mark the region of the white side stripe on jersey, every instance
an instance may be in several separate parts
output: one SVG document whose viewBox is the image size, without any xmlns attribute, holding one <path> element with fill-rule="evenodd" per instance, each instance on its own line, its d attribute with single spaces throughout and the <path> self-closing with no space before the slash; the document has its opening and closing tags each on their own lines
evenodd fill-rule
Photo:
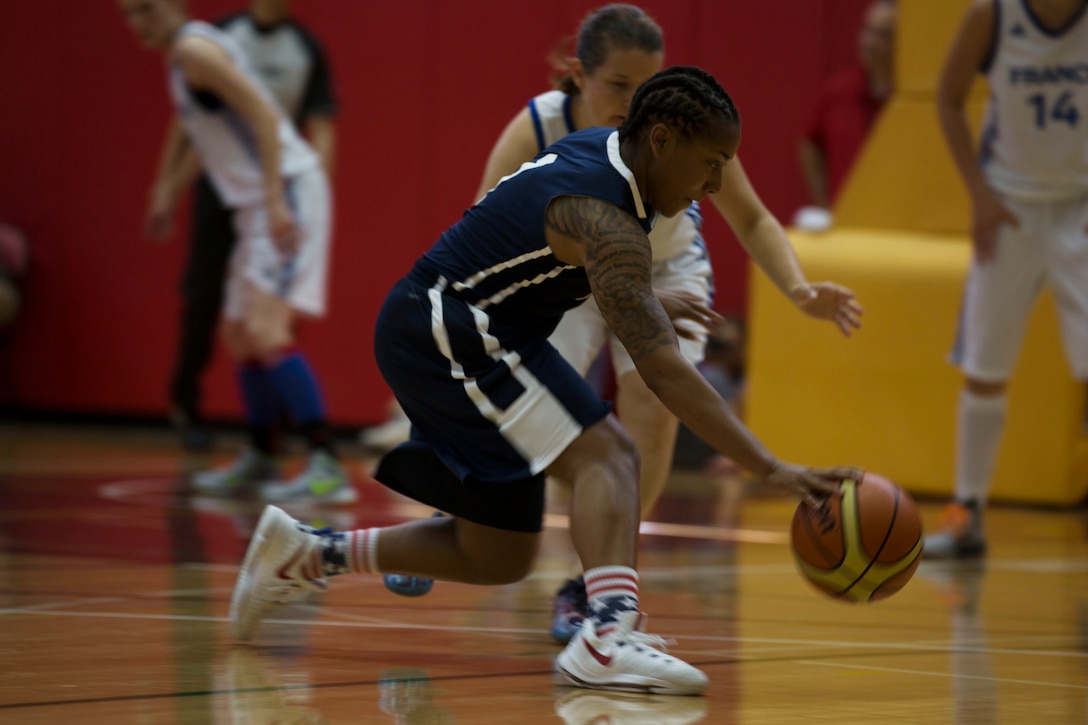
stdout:
<svg viewBox="0 0 1088 725">
<path fill-rule="evenodd" d="M 483 280 L 496 273 L 515 267 L 520 264 L 546 256 L 552 253 L 548 246 L 540 249 L 506 260 L 478 272 L 474 274 L 463 282 L 454 282 L 452 286 L 455 290 L 460 291 L 473 288 Z"/>
<path fill-rule="evenodd" d="M 541 258 L 552 254 L 551 249 L 546 247 L 502 262 L 476 273 L 463 282 L 455 282 L 451 285 L 454 290 L 461 291 L 471 289 L 489 277 L 500 272 L 513 268 L 521 264 Z M 542 283 L 557 276 L 565 271 L 576 269 L 574 265 L 562 265 L 554 268 L 545 273 L 539 274 L 531 279 L 521 280 L 475 303 L 482 309 L 501 302 L 521 289 Z"/>
<path fill-rule="evenodd" d="M 577 268 L 569 265 L 563 266 L 554 268 L 545 273 L 539 274 L 530 280 L 521 280 L 490 296 L 476 303 L 480 309 L 485 309 L 494 304 L 498 304 L 518 291 L 525 288 L 542 283 L 557 276 L 567 270 L 572 270 Z"/>
<path fill-rule="evenodd" d="M 489 317 L 478 307 L 457 299 L 456 304 L 466 304 L 473 316 L 485 350 L 494 360 L 504 362 L 525 390 L 506 410 L 498 410 L 480 388 L 475 378 L 466 375 L 463 366 L 454 358 L 444 322 L 443 304 L 448 281 L 441 276 L 436 284 L 427 292 L 432 311 L 432 334 L 441 353 L 449 362 L 451 377 L 462 382 L 466 393 L 482 416 L 494 423 L 504 437 L 528 462 L 533 475 L 540 473 L 555 459 L 556 453 L 571 441 L 572 431 L 581 431 L 580 426 L 537 378 L 521 364 L 520 354 L 502 349 L 498 339 L 489 333 Z M 565 419 L 565 425 L 550 424 L 547 431 L 533 425 L 536 420 L 554 420 Z M 533 415 L 527 415 L 526 411 L 533 411 Z"/>
</svg>

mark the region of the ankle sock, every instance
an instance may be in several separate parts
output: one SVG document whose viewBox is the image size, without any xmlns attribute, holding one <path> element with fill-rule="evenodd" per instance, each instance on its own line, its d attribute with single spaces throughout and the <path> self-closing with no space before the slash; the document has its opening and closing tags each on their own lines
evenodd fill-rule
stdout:
<svg viewBox="0 0 1088 725">
<path fill-rule="evenodd" d="M 590 616 L 594 621 L 597 634 L 603 636 L 614 630 L 620 615 L 627 612 L 638 612 L 639 578 L 637 573 L 633 568 L 622 566 L 604 566 L 587 570 L 584 576 Z"/>
<path fill-rule="evenodd" d="M 332 534 L 322 541 L 321 557 L 322 569 L 325 575 L 330 576 L 347 573 L 380 574 L 377 557 L 380 528 L 370 528 Z"/>
</svg>

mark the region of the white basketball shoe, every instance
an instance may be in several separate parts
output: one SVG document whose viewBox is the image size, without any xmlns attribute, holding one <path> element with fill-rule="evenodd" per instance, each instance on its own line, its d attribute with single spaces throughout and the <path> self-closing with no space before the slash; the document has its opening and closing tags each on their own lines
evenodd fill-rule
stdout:
<svg viewBox="0 0 1088 725">
<path fill-rule="evenodd" d="M 248 547 L 233 593 L 229 616 L 231 633 L 239 642 L 252 639 L 264 615 L 272 608 L 286 604 L 308 591 L 323 592 L 327 590 L 327 578 L 312 575 L 320 571 L 320 547 L 321 537 L 314 529 L 295 520 L 279 508 L 266 506 Z"/>
<path fill-rule="evenodd" d="M 319 450 L 311 453 L 306 466 L 295 478 L 285 482 L 271 482 L 260 488 L 261 499 L 270 502 L 282 502 L 309 501 L 334 504 L 346 504 L 356 502 L 358 494 L 340 463 L 329 453 Z"/>
<path fill-rule="evenodd" d="M 211 496 L 233 496 L 249 492 L 261 484 L 274 479 L 278 473 L 272 457 L 251 447 L 245 447 L 234 461 L 225 467 L 200 472 L 192 475 L 192 486 L 198 493 Z"/>
<path fill-rule="evenodd" d="M 709 681 L 703 672 L 683 661 L 664 653 L 665 641 L 659 636 L 646 634 L 643 630 L 645 615 L 636 611 L 621 613 L 615 628 L 603 637 L 596 635 L 597 622 L 588 617 L 555 661 L 559 672 L 571 685 L 591 689 L 678 695 L 693 695 L 703 693 Z"/>
</svg>

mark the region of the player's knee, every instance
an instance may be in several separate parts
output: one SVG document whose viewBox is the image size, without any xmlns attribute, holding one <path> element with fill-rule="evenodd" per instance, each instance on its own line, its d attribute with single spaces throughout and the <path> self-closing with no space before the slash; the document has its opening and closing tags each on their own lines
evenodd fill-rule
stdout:
<svg viewBox="0 0 1088 725">
<path fill-rule="evenodd" d="M 617 422 L 605 430 L 601 441 L 599 450 L 601 455 L 598 465 L 604 468 L 609 477 L 620 482 L 633 481 L 637 482 L 640 464 L 640 454 L 636 440 Z"/>
<path fill-rule="evenodd" d="M 241 360 L 250 357 L 244 331 L 241 327 L 240 323 L 236 321 L 228 321 L 221 327 L 221 337 L 228 351 L 235 360 Z"/>
<path fill-rule="evenodd" d="M 609 430 L 608 445 L 601 450 L 606 454 L 601 464 L 612 470 L 613 475 L 623 480 L 630 478 L 637 480 L 640 463 L 640 454 L 636 440 L 623 428 L 617 424 Z"/>
<path fill-rule="evenodd" d="M 613 416 L 609 416 L 588 429 L 564 451 L 563 455 L 549 468 L 548 473 L 569 484 L 576 485 L 581 481 L 592 481 L 595 486 L 611 486 L 617 496 L 637 495 L 639 468 L 639 451 L 635 441 Z"/>
<path fill-rule="evenodd" d="M 518 582 L 525 578 L 531 571 L 535 558 L 535 549 L 521 549 L 506 547 L 500 556 L 494 556 L 476 570 L 476 583 L 486 585 L 504 585 Z"/>
<path fill-rule="evenodd" d="M 273 324 L 266 324 L 258 320 L 247 320 L 240 327 L 240 337 L 247 356 L 253 358 L 264 360 L 274 356 L 293 342 L 289 329 L 285 326 Z"/>
</svg>

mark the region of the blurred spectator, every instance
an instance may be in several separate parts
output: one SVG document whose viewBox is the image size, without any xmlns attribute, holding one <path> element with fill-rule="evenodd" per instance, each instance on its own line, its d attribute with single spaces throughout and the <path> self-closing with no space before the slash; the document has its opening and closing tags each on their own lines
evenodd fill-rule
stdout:
<svg viewBox="0 0 1088 725">
<path fill-rule="evenodd" d="M 8 224 L 0 224 L 0 407 L 14 401 L 14 394 L 7 353 L 11 338 L 11 332 L 22 308 L 23 298 L 23 287 L 26 280 L 29 263 L 29 249 L 26 238 L 20 230 Z"/>
<path fill-rule="evenodd" d="M 798 210 L 793 221 L 795 226 L 811 231 L 823 231 L 832 225 L 832 205 L 855 160 L 879 112 L 894 90 L 894 53 L 897 12 L 895 0 L 874 0 L 868 8 L 858 35 L 858 64 L 829 78 L 822 86 L 799 147 L 800 164 L 809 194 L 809 204 Z"/>
<path fill-rule="evenodd" d="M 25 237 L 19 229 L 6 224 L 0 224 L 0 336 L 6 338 L 7 334 L 17 317 L 22 305 L 22 288 L 28 266 L 28 245 Z"/>
</svg>

